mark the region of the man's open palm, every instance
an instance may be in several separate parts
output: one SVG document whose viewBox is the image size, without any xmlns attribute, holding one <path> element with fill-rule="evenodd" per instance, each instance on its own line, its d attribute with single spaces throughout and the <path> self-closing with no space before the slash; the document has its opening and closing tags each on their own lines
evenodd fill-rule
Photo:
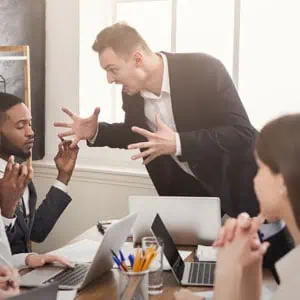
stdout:
<svg viewBox="0 0 300 300">
<path fill-rule="evenodd" d="M 64 132 L 58 134 L 59 137 L 75 136 L 75 138 L 70 146 L 71 148 L 78 144 L 80 140 L 86 140 L 90 139 L 94 137 L 97 131 L 98 116 L 100 112 L 100 108 L 98 107 L 96 108 L 95 108 L 94 112 L 90 117 L 86 118 L 81 118 L 66 108 L 62 108 L 63 112 L 65 112 L 73 121 L 73 123 L 55 122 L 54 125 L 56 127 L 70 128 L 70 129 Z"/>
</svg>

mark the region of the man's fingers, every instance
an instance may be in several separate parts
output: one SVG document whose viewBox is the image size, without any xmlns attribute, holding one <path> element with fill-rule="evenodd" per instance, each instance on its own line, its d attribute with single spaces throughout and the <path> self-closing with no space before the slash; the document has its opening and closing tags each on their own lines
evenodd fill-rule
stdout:
<svg viewBox="0 0 300 300">
<path fill-rule="evenodd" d="M 11 176 L 9 177 L 17 179 L 19 175 L 20 169 L 20 165 L 19 163 L 15 163 L 12 168 Z"/>
<path fill-rule="evenodd" d="M 28 183 L 32 180 L 34 172 L 32 167 L 30 167 L 28 168 L 28 172 L 27 179 Z"/>
<path fill-rule="evenodd" d="M 25 187 L 26 181 L 28 175 L 28 171 L 27 166 L 22 164 L 20 167 L 20 174 L 18 178 L 18 183 L 21 188 Z"/>
<path fill-rule="evenodd" d="M 68 267 L 73 267 L 73 264 L 68 260 L 63 257 L 58 256 L 54 255 L 44 255 L 45 264 L 46 263 L 52 263 L 57 262 L 62 264 Z"/>
<path fill-rule="evenodd" d="M 100 112 L 100 107 L 96 107 L 92 116 L 97 118 L 98 120 L 98 116 Z"/>
<path fill-rule="evenodd" d="M 10 156 L 6 165 L 5 172 L 3 178 L 6 179 L 10 177 L 11 173 L 14 163 L 14 156 Z"/>
<path fill-rule="evenodd" d="M 68 109 L 64 107 L 63 106 L 62 111 L 68 115 L 68 116 L 74 120 L 77 116 L 74 114 Z"/>
<path fill-rule="evenodd" d="M 62 133 L 60 133 L 58 134 L 59 138 L 61 138 L 74 135 L 74 133 L 73 129 L 71 129 L 66 131 Z"/>
<path fill-rule="evenodd" d="M 80 141 L 80 138 L 76 137 L 74 141 L 71 143 L 70 147 L 71 149 L 76 148 L 76 145 L 79 150 L 79 147 L 77 146 Z"/>
<path fill-rule="evenodd" d="M 158 155 L 153 154 L 149 156 L 148 155 L 147 159 L 144 160 L 143 163 L 145 165 L 149 164 L 150 162 L 157 158 Z"/>
<path fill-rule="evenodd" d="M 149 148 L 153 146 L 153 143 L 151 142 L 139 142 L 141 143 L 137 143 L 128 145 L 127 149 L 130 150 L 134 149 L 138 149 Z"/>
<path fill-rule="evenodd" d="M 132 129 L 132 131 L 141 135 L 147 138 L 151 138 L 155 136 L 154 133 L 153 133 L 149 131 L 139 127 L 133 126 Z"/>
<path fill-rule="evenodd" d="M 72 125 L 74 124 L 69 123 L 59 122 L 55 122 L 52 124 L 56 127 L 71 128 L 72 128 Z"/>
<path fill-rule="evenodd" d="M 132 160 L 136 160 L 138 159 L 147 157 L 152 154 L 155 150 L 152 148 L 149 149 L 138 154 L 132 156 L 131 158 Z"/>
</svg>

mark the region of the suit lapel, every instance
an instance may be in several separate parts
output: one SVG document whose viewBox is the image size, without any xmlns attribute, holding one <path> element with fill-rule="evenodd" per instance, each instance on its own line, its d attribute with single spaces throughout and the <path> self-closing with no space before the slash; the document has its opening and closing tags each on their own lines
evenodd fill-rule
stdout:
<svg viewBox="0 0 300 300">
<path fill-rule="evenodd" d="M 29 217 L 29 230 L 31 233 L 31 230 L 33 223 L 35 215 L 36 209 L 37 196 L 35 188 L 32 182 L 30 182 L 28 186 L 29 192 L 29 208 L 30 212 Z"/>
<path fill-rule="evenodd" d="M 25 221 L 23 214 L 20 209 L 18 205 L 15 212 L 15 213 L 17 217 L 17 220 L 16 221 L 19 225 L 25 236 L 27 236 L 28 232 L 28 226 Z"/>
<path fill-rule="evenodd" d="M 190 95 L 189 89 L 187 87 L 188 74 L 184 75 L 181 74 L 184 72 L 183 65 L 177 62 L 176 57 L 174 54 L 162 52 L 166 55 L 168 63 L 169 78 L 170 86 L 172 107 L 174 119 L 178 132 L 183 131 L 186 129 L 187 120 L 186 116 L 190 114 L 186 111 L 191 108 L 187 103 L 186 99 L 189 99 Z"/>
</svg>

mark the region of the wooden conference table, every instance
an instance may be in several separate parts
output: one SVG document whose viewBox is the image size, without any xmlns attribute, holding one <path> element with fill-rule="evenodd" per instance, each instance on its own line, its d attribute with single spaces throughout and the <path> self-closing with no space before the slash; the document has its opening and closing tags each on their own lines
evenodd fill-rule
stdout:
<svg viewBox="0 0 300 300">
<path fill-rule="evenodd" d="M 107 273 L 99 279 L 79 293 L 75 299 L 78 300 L 108 299 L 111 300 L 118 299 L 118 270 L 113 269 Z M 172 299 L 173 295 L 175 291 L 181 288 L 176 281 L 173 276 L 172 272 L 168 271 L 169 272 L 164 272 L 164 287 L 163 294 L 149 297 L 150 300 L 159 299 Z M 67 244 L 71 244 L 84 239 L 88 239 L 96 241 L 101 241 L 103 237 L 97 230 L 96 225 L 78 236 Z M 264 273 L 264 285 L 271 290 L 276 290 L 276 284 L 269 271 L 265 270 Z M 190 290 L 197 292 L 210 290 L 209 288 L 205 288 L 191 287 Z M 180 250 L 187 250 L 192 251 L 196 248 L 192 247 L 181 247 Z M 193 255 L 191 255 L 185 260 L 192 261 L 193 259 Z"/>
</svg>

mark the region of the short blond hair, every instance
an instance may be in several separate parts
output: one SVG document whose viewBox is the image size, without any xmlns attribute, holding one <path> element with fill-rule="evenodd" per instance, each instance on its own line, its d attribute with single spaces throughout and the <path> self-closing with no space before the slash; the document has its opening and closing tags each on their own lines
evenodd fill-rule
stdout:
<svg viewBox="0 0 300 300">
<path fill-rule="evenodd" d="M 150 49 L 146 42 L 136 29 L 130 26 L 124 22 L 119 22 L 105 28 L 98 34 L 96 39 L 92 47 L 93 50 L 100 54 L 107 48 L 111 48 L 116 54 L 127 57 L 131 55 L 136 49 L 141 49 L 149 53 L 151 53 Z"/>
</svg>

